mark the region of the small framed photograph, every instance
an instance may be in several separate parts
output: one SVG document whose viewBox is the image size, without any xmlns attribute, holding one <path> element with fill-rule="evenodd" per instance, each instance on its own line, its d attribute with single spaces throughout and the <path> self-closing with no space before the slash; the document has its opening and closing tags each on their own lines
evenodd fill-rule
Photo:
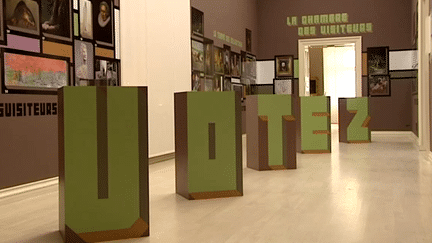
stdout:
<svg viewBox="0 0 432 243">
<path fill-rule="evenodd" d="M 224 51 L 224 74 L 228 76 L 231 76 L 231 50 L 230 46 L 226 45 L 225 44 L 223 49 Z"/>
<path fill-rule="evenodd" d="M 120 86 L 118 71 L 118 63 L 119 62 L 114 59 L 104 58 L 100 57 L 96 57 L 95 60 L 95 77 L 96 85 L 99 86 Z"/>
<path fill-rule="evenodd" d="M 201 42 L 194 40 L 192 40 L 192 49 L 191 47 L 192 55 L 192 69 L 196 71 L 204 72 L 205 71 L 204 62 L 204 44 Z"/>
<path fill-rule="evenodd" d="M 201 11 L 197 9 L 192 7 L 191 10 L 191 26 L 192 34 L 197 36 L 204 37 L 204 13 Z"/>
<path fill-rule="evenodd" d="M 294 86 L 293 83 L 293 79 L 289 78 L 275 78 L 277 79 L 273 79 L 273 82 L 274 94 L 293 94 L 293 90 Z"/>
<path fill-rule="evenodd" d="M 389 48 L 390 47 L 387 46 L 383 47 L 373 47 L 367 48 L 367 54 L 368 74 L 369 76 L 380 75 L 389 75 Z"/>
<path fill-rule="evenodd" d="M 238 79 L 241 75 L 241 61 L 240 54 L 233 52 L 231 52 L 231 73 L 232 77 L 237 77 Z"/>
<path fill-rule="evenodd" d="M 251 43 L 252 35 L 252 31 L 248 29 L 246 29 L 246 51 L 248 52 L 252 52 L 252 41 Z"/>
<path fill-rule="evenodd" d="M 391 87 L 390 76 L 388 75 L 378 75 L 370 77 L 369 78 L 368 89 L 369 95 L 370 97 L 383 96 L 391 96 Z"/>
<path fill-rule="evenodd" d="M 293 77 L 294 75 L 294 71 L 293 73 L 294 68 L 293 55 L 278 55 L 280 56 L 275 56 L 275 76 L 276 78 L 281 77 Z"/>
</svg>

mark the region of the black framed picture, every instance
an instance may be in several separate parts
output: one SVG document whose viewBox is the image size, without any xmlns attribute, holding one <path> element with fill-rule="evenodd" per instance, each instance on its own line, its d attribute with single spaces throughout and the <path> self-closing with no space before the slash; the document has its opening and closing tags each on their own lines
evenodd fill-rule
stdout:
<svg viewBox="0 0 432 243">
<path fill-rule="evenodd" d="M 2 17 L 0 19 L 0 44 L 3 45 L 7 45 L 6 30 L 4 19 L 6 18 Z M 0 10 L 1 16 L 5 16 L 6 11 L 5 10 L 5 3 L 4 1 L 0 1 Z"/>
<path fill-rule="evenodd" d="M 227 45 L 222 46 L 224 47 L 224 56 L 223 60 L 224 66 L 224 74 L 228 76 L 231 76 L 231 47 Z"/>
<path fill-rule="evenodd" d="M 194 71 L 195 72 L 192 72 L 191 86 L 191 90 L 194 91 L 202 91 L 204 88 L 204 82 L 203 77 L 204 79 L 204 75 L 203 73 Z"/>
<path fill-rule="evenodd" d="M 368 74 L 369 76 L 380 75 L 389 75 L 389 48 L 390 47 L 387 46 L 383 47 L 373 47 L 367 48 L 368 70 Z"/>
<path fill-rule="evenodd" d="M 231 91 L 232 89 L 232 85 L 231 78 L 229 77 L 224 77 L 223 85 L 222 90 L 225 91 Z"/>
<path fill-rule="evenodd" d="M 192 7 L 191 10 L 191 26 L 192 34 L 197 36 L 204 37 L 204 13 L 201 11 L 197 9 Z"/>
<path fill-rule="evenodd" d="M 112 47 L 114 46 L 113 28 L 113 24 L 114 8 L 112 0 L 92 0 L 93 8 L 93 23 L 94 39 L 98 45 L 104 45 Z"/>
<path fill-rule="evenodd" d="M 368 87 L 369 96 L 371 97 L 378 96 L 391 96 L 391 85 L 390 76 L 388 75 L 376 75 L 369 78 Z"/>
<path fill-rule="evenodd" d="M 252 78 L 256 77 L 256 56 L 252 54 L 248 53 L 246 53 L 245 56 L 245 68 L 246 76 L 248 76 Z"/>
<path fill-rule="evenodd" d="M 276 56 L 275 57 L 275 77 L 293 77 L 294 75 L 294 59 L 293 55 L 278 55 Z"/>
<path fill-rule="evenodd" d="M 95 69 L 94 67 L 95 75 L 95 85 L 98 86 L 120 86 L 119 74 L 118 61 L 114 59 L 102 57 L 95 57 Z"/>
<path fill-rule="evenodd" d="M 1 49 L 1 54 L 3 66 L 2 71 L 2 93 L 31 93 L 56 94 L 58 88 L 70 85 L 70 63 L 69 58 L 31 52 L 13 49 Z"/>
<path fill-rule="evenodd" d="M 231 52 L 231 73 L 232 77 L 238 77 L 238 79 L 241 75 L 241 58 L 239 53 Z"/>
<path fill-rule="evenodd" d="M 214 46 L 214 69 L 215 73 L 220 74 L 224 74 L 224 49 L 220 48 L 221 47 Z"/>
<path fill-rule="evenodd" d="M 94 80 L 94 49 L 92 43 L 88 42 L 81 41 L 75 40 L 74 45 L 75 55 L 75 59 L 74 63 L 75 67 L 75 86 L 90 86 Z"/>
<path fill-rule="evenodd" d="M 45 37 L 67 41 L 72 41 L 72 15 L 71 11 L 72 7 L 71 4 L 72 4 L 71 0 L 41 0 L 41 22 L 42 32 Z"/>
<path fill-rule="evenodd" d="M 91 39 L 93 39 L 93 6 L 91 1 L 89 0 L 80 0 L 79 3 L 80 6 L 79 11 L 79 24 L 80 34 L 82 38 Z"/>
<path fill-rule="evenodd" d="M 27 0 L 6 0 L 6 12 L 5 14 L 7 27 L 12 31 L 24 33 L 32 35 L 39 36 L 40 32 L 40 15 L 39 17 L 40 8 L 39 1 Z"/>
<path fill-rule="evenodd" d="M 246 51 L 248 52 L 252 52 L 252 31 L 246 28 Z"/>
<path fill-rule="evenodd" d="M 204 45 L 202 42 L 195 40 L 192 39 L 191 41 L 192 47 L 191 45 L 192 57 L 192 70 L 203 72 L 205 72 L 204 57 Z"/>
<path fill-rule="evenodd" d="M 208 76 L 212 76 L 214 73 L 214 65 L 213 56 L 214 58 L 213 51 L 213 41 L 209 39 L 205 39 L 204 42 L 204 49 L 205 67 L 205 74 Z"/>
<path fill-rule="evenodd" d="M 292 78 L 277 78 L 273 79 L 273 93 L 276 94 L 293 94 L 294 88 L 294 83 Z"/>
</svg>

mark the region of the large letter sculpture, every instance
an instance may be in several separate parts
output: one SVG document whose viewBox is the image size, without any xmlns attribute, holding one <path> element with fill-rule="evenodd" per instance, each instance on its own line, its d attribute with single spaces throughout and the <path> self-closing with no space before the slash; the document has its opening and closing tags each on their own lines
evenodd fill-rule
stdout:
<svg viewBox="0 0 432 243">
<path fill-rule="evenodd" d="M 371 118 L 369 111 L 369 97 L 359 97 L 357 98 L 339 98 L 339 141 L 347 143 L 371 143 L 371 132 L 369 128 L 369 125 Z"/>
</svg>

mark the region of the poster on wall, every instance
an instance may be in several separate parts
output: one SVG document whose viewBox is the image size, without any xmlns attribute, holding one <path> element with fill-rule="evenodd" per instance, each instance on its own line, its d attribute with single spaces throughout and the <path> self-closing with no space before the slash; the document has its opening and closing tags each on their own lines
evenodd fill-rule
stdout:
<svg viewBox="0 0 432 243">
<path fill-rule="evenodd" d="M 196 71 L 204 72 L 205 71 L 204 62 L 204 44 L 201 42 L 194 40 L 192 40 L 192 49 L 191 47 L 192 55 L 192 69 Z"/>
<path fill-rule="evenodd" d="M 293 77 L 294 75 L 293 68 L 294 70 L 293 63 L 293 59 L 294 59 L 292 55 L 277 55 L 279 56 L 275 56 L 275 77 Z"/>
<path fill-rule="evenodd" d="M 224 56 L 223 60 L 224 64 L 224 74 L 230 76 L 231 74 L 231 50 L 230 46 L 226 45 L 224 45 Z"/>
<path fill-rule="evenodd" d="M 80 9 L 79 13 L 80 17 L 80 31 L 81 37 L 89 39 L 93 39 L 93 32 L 92 11 L 92 2 L 88 0 L 81 0 L 79 1 L 80 5 Z"/>
<path fill-rule="evenodd" d="M 274 94 L 293 94 L 293 80 L 289 78 L 279 78 L 281 79 L 275 78 L 277 79 L 273 79 L 273 82 Z"/>
<path fill-rule="evenodd" d="M 71 8 L 71 0 L 41 0 L 41 13 L 42 31 L 44 36 L 57 39 L 68 41 L 72 41 L 72 20 L 71 22 L 72 15 L 70 10 Z"/>
<path fill-rule="evenodd" d="M 240 77 L 241 75 L 241 61 L 240 54 L 233 52 L 231 52 L 231 75 L 234 77 Z"/>
<path fill-rule="evenodd" d="M 95 60 L 95 81 L 101 86 L 120 86 L 120 84 L 118 78 L 119 78 L 118 71 L 118 62 L 112 59 L 108 59 L 96 57 Z"/>
<path fill-rule="evenodd" d="M 222 48 L 214 46 L 214 67 L 215 73 L 222 74 L 224 74 L 224 61 L 223 57 L 224 51 Z"/>
<path fill-rule="evenodd" d="M 201 11 L 197 9 L 192 7 L 191 10 L 191 26 L 192 34 L 197 36 L 204 37 L 204 13 Z"/>
<path fill-rule="evenodd" d="M 246 29 L 246 51 L 248 52 L 252 52 L 252 31 L 248 29 Z"/>
<path fill-rule="evenodd" d="M 388 75 L 389 73 L 389 47 L 387 46 L 385 47 L 371 47 L 367 48 L 368 70 L 368 74 L 369 76 L 380 75 Z"/>
<path fill-rule="evenodd" d="M 109 0 L 93 0 L 93 22 L 94 38 L 96 41 L 96 43 L 109 46 L 114 46 L 113 41 L 113 25 L 112 16 L 114 15 L 113 8 L 113 2 Z"/>
<path fill-rule="evenodd" d="M 369 85 L 368 93 L 369 91 L 369 96 L 373 97 L 378 96 L 391 96 L 391 84 L 389 75 L 377 75 L 370 78 L 369 79 Z"/>
<path fill-rule="evenodd" d="M 94 64 L 93 60 L 94 52 L 93 45 L 88 42 L 80 41 L 76 40 L 74 44 L 75 54 L 75 86 L 90 86 L 94 78 Z"/>
<path fill-rule="evenodd" d="M 55 56 L 34 53 L 10 49 L 4 49 L 2 52 L 4 66 L 3 70 L 3 93 L 11 93 L 14 91 L 20 92 L 25 91 L 33 92 L 31 91 L 54 91 L 59 88 L 69 85 L 69 58 L 63 58 Z"/>
<path fill-rule="evenodd" d="M 204 55 L 205 61 L 205 74 L 208 76 L 212 76 L 214 72 L 213 67 L 214 69 L 213 58 L 213 41 L 208 39 L 205 39 L 204 41 L 205 51 Z"/>
<path fill-rule="evenodd" d="M 39 5 L 38 1 L 26 0 L 6 0 L 6 23 L 9 29 L 15 31 L 36 35 L 39 35 L 40 31 L 39 10 Z"/>
</svg>

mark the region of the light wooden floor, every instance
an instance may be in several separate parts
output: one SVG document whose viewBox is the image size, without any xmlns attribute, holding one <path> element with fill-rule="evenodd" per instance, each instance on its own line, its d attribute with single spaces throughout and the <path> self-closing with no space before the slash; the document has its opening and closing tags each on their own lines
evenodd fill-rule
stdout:
<svg viewBox="0 0 432 243">
<path fill-rule="evenodd" d="M 244 196 L 235 198 L 194 201 L 189 201 L 175 194 L 175 176 L 173 160 L 156 164 L 150 166 L 150 209 L 151 216 L 150 237 L 139 239 L 126 240 L 117 242 L 300 242 L 432 242 L 432 163 L 419 151 L 410 135 L 374 135 L 372 144 L 338 144 L 337 130 L 333 129 L 333 153 L 325 155 L 298 155 L 298 169 L 290 171 L 272 171 L 260 172 L 244 168 Z M 62 242 L 58 229 L 58 190 L 56 185 L 36 191 L 0 199 L 0 242 Z"/>
</svg>

